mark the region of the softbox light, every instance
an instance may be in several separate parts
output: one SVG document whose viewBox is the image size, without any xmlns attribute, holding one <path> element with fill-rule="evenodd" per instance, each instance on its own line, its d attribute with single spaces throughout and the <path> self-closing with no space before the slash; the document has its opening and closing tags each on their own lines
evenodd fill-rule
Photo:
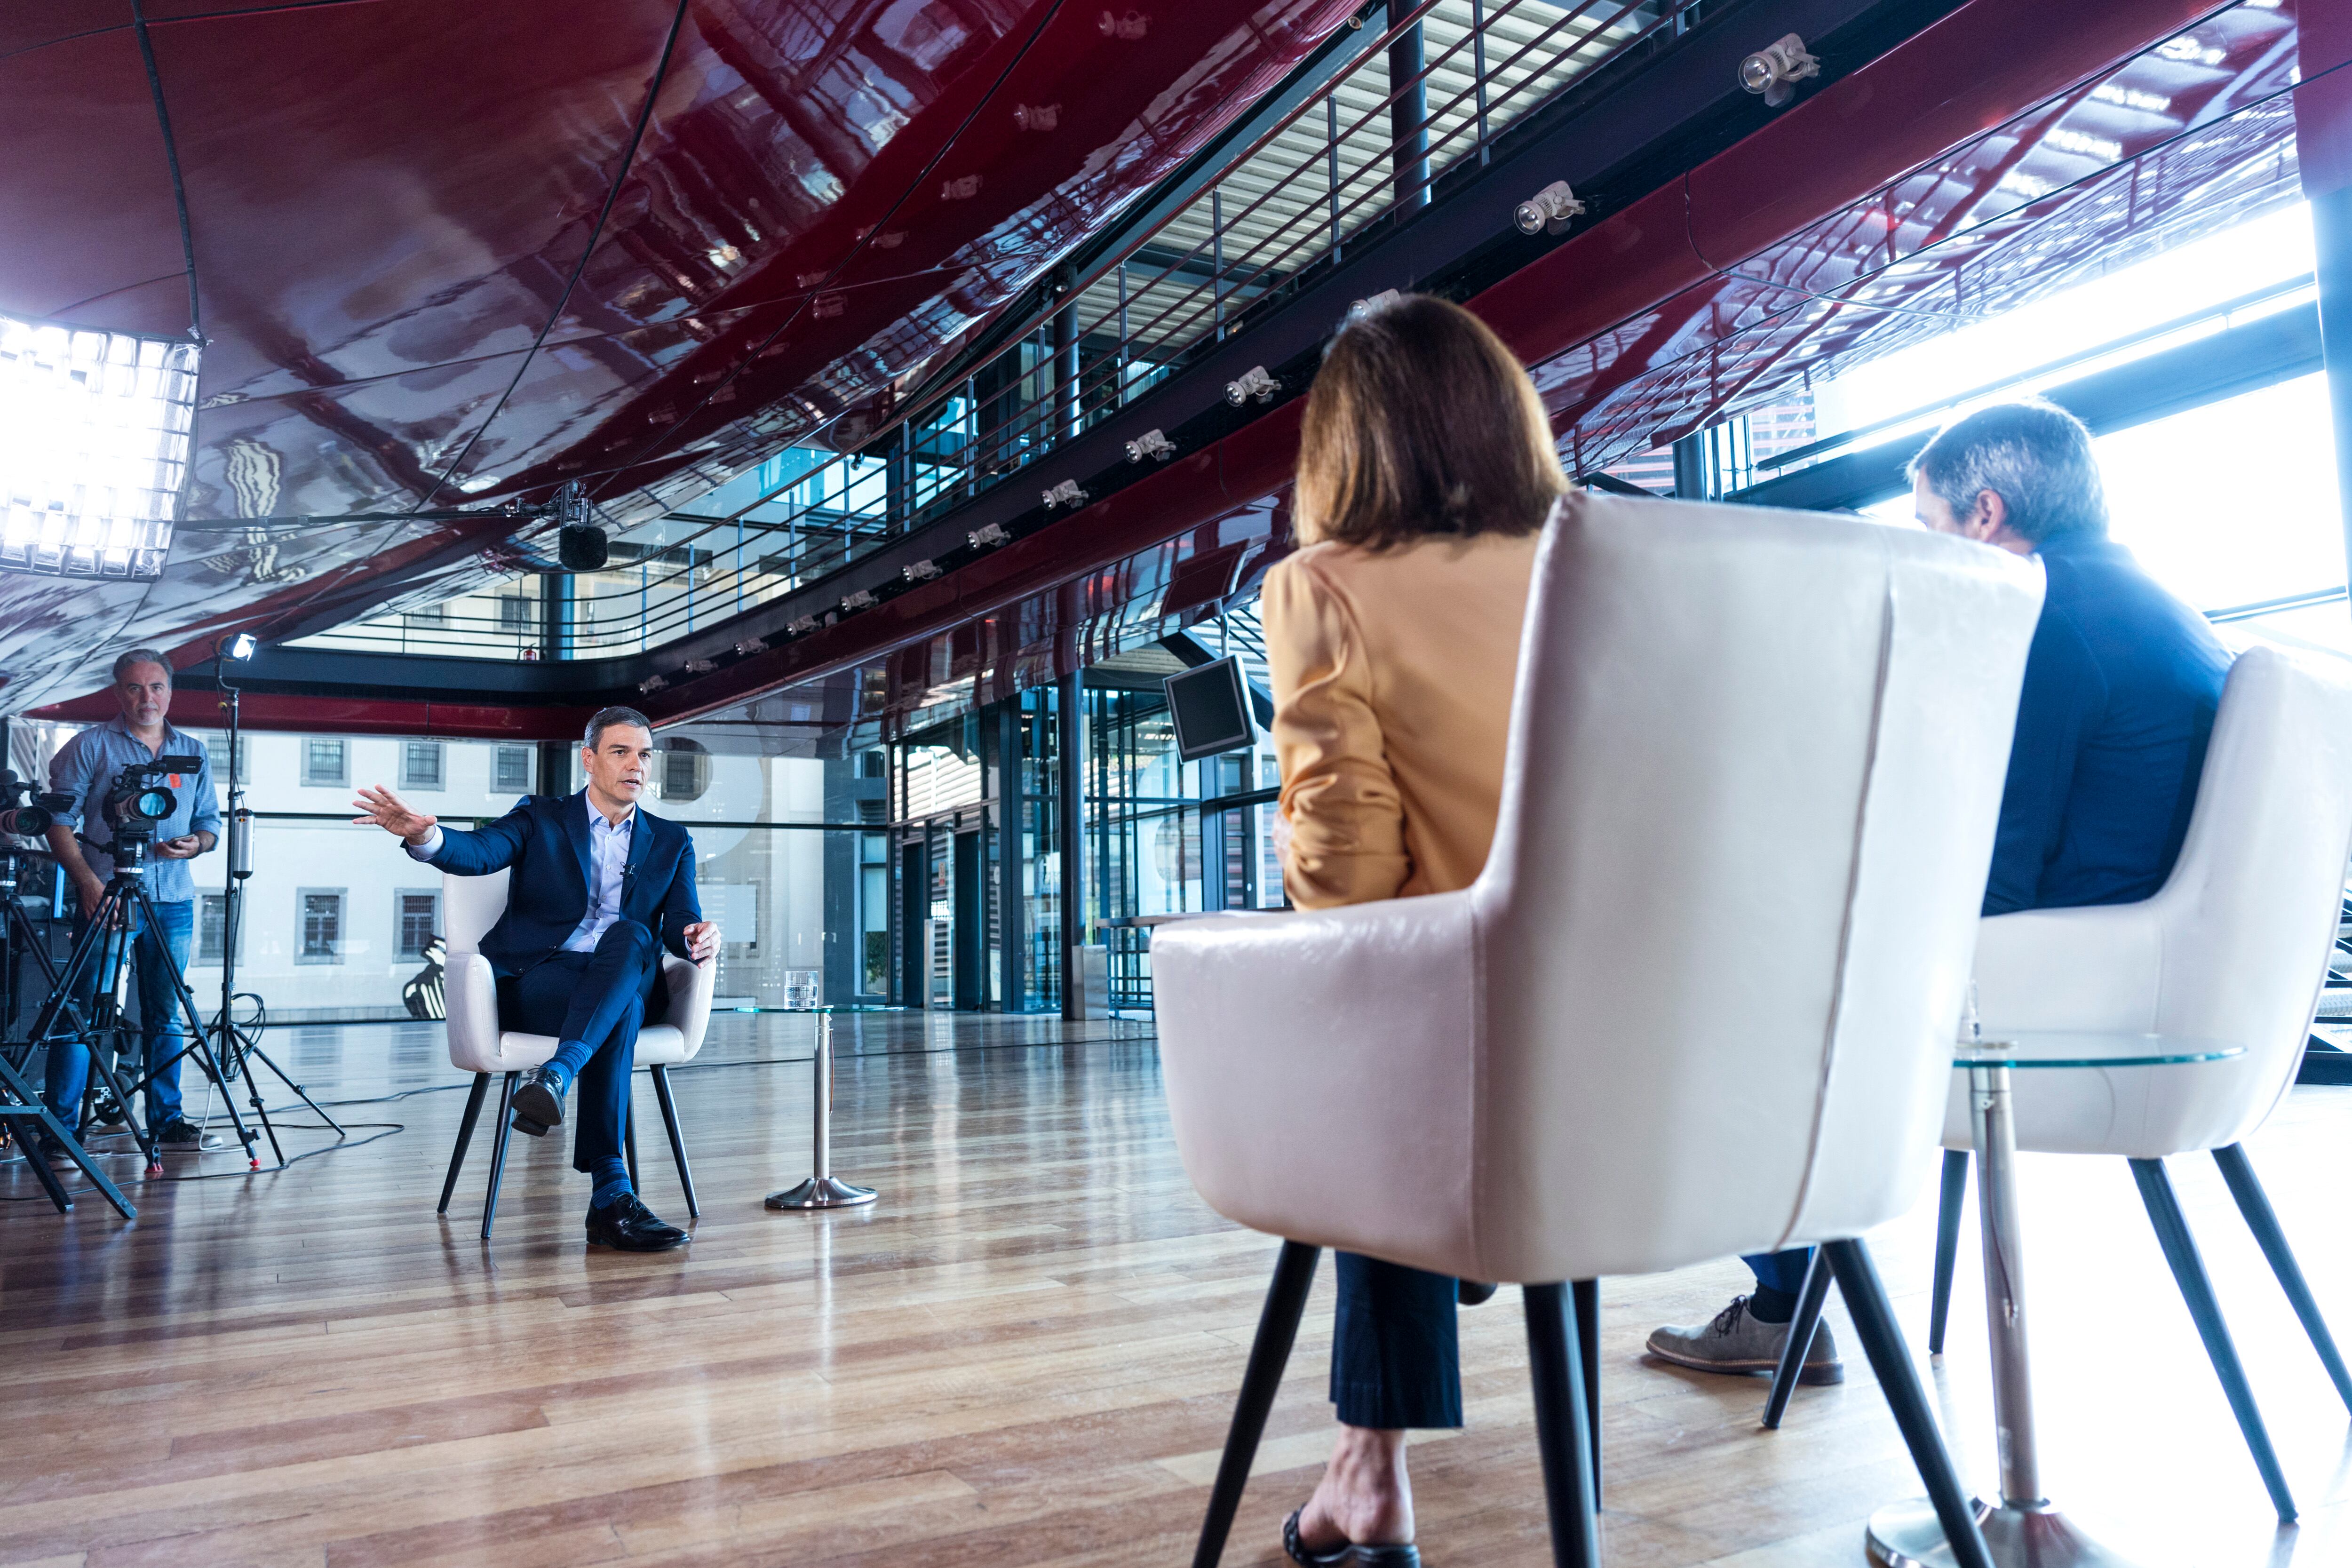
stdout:
<svg viewBox="0 0 2352 1568">
<path fill-rule="evenodd" d="M 163 571 L 188 463 L 200 352 L 196 343 L 0 317 L 0 568 L 69 576 L 154 577 Z"/>
</svg>

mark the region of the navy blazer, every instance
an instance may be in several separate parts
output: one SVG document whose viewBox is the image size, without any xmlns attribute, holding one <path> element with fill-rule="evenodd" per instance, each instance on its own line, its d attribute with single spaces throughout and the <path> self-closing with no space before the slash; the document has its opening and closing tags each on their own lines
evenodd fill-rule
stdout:
<svg viewBox="0 0 2352 1568">
<path fill-rule="evenodd" d="M 442 843 L 427 863 L 448 873 L 471 876 L 510 869 L 508 906 L 479 947 L 500 973 L 520 973 L 560 948 L 586 917 L 589 909 L 591 850 L 585 790 L 564 797 L 527 796 L 504 816 L 474 833 L 444 829 Z M 646 925 L 672 954 L 688 957 L 683 931 L 702 919 L 696 892 L 692 840 L 684 826 L 654 816 L 639 805 L 625 869 L 620 914 Z"/>
<path fill-rule="evenodd" d="M 2068 533 L 2045 541 L 2037 548 L 2047 574 L 2046 596 L 2027 660 L 1983 912 L 1988 916 L 2022 910 L 2135 902 L 2154 895 L 2168 877 L 2185 837 L 2230 658 L 2205 618 L 2147 576 L 2125 548 L 2100 533 Z"/>
</svg>

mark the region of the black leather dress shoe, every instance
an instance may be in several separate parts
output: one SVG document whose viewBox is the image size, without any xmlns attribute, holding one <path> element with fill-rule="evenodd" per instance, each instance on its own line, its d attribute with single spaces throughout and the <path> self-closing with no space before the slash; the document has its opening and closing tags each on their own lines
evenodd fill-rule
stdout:
<svg viewBox="0 0 2352 1568">
<path fill-rule="evenodd" d="M 514 1129 L 534 1137 L 542 1135 L 562 1123 L 562 1084 L 545 1066 L 527 1068 L 513 1095 L 511 1104 L 511 1123 Z"/>
<path fill-rule="evenodd" d="M 688 1232 L 660 1220 L 632 1193 L 601 1208 L 591 1208 L 585 1222 L 587 1245 L 636 1252 L 658 1252 L 681 1247 L 691 1239 Z"/>
</svg>

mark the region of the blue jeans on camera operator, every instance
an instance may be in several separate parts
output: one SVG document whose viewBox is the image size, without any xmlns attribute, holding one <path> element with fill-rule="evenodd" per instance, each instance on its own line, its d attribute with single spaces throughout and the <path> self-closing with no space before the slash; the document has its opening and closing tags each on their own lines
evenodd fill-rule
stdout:
<svg viewBox="0 0 2352 1568">
<path fill-rule="evenodd" d="M 155 921 L 152 926 L 134 910 L 133 984 L 138 1002 L 145 1071 L 173 1057 L 187 1044 L 180 1005 L 170 977 L 174 971 L 184 975 L 191 952 L 195 906 L 193 900 L 153 904 Z M 89 1073 L 89 1053 L 87 1041 L 52 1047 L 47 1064 L 44 1099 L 53 1112 L 69 1126 L 74 1125 Z M 182 1114 L 179 1061 L 174 1060 L 148 1085 L 145 1094 L 146 1126 L 153 1131 Z M 97 966 L 93 963 L 80 978 L 73 1001 L 86 1020 L 97 989 Z M 77 942 L 88 927 L 87 919 L 78 913 L 74 923 Z"/>
</svg>

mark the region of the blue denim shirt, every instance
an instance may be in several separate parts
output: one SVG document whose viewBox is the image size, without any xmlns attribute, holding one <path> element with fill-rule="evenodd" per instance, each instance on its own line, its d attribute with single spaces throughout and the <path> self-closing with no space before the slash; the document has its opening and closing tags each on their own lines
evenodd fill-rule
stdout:
<svg viewBox="0 0 2352 1568">
<path fill-rule="evenodd" d="M 156 826 L 156 842 L 199 831 L 220 834 L 221 817 L 207 748 L 199 739 L 166 723 L 163 751 L 152 752 L 120 716 L 74 735 L 49 763 L 50 789 L 73 797 L 73 809 L 58 813 L 54 820 L 100 845 L 111 842 L 111 834 L 100 807 L 123 765 L 159 757 L 194 754 L 205 759 L 199 772 L 168 782 L 178 802 L 172 816 Z M 150 896 L 159 903 L 191 901 L 196 893 L 190 861 L 150 856 L 147 880 Z M 91 869 L 102 879 L 111 875 L 112 858 L 85 845 L 83 854 Z"/>
</svg>

